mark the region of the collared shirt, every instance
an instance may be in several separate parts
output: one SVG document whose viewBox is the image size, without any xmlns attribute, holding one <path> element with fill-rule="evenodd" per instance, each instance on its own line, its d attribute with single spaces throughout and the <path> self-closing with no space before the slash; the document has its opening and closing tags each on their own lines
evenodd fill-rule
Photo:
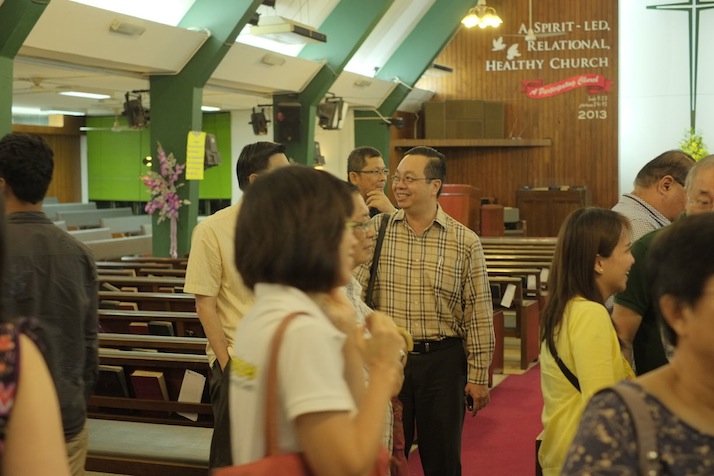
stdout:
<svg viewBox="0 0 714 476">
<path fill-rule="evenodd" d="M 355 311 L 357 323 L 361 326 L 365 324 L 367 316 L 373 312 L 371 308 L 365 304 L 361 297 L 362 293 L 362 287 L 355 277 L 351 276 L 349 281 L 344 288 L 347 298 L 353 306 Z M 390 402 L 387 409 L 385 430 L 383 434 L 382 443 L 387 449 L 391 453 L 393 449 L 393 418 L 392 403 Z M 368 373 L 365 368 L 365 377 L 368 382 Z"/>
<path fill-rule="evenodd" d="M 187 266 L 184 291 L 188 293 L 217 297 L 217 313 L 229 346 L 228 351 L 230 355 L 237 323 L 254 304 L 254 295 L 244 284 L 234 264 L 235 230 L 241 201 L 229 207 L 218 211 L 198 224 L 194 229 L 192 236 L 192 244 Z M 208 343 L 206 349 L 210 367 L 216 360 L 216 354 Z"/>
<path fill-rule="evenodd" d="M 391 315 L 397 325 L 408 330 L 415 340 L 438 340 L 449 336 L 464 339 L 468 365 L 468 382 L 486 385 L 494 346 L 491 294 L 481 244 L 476 234 L 449 216 L 437 204 L 436 218 L 423 233 L 417 235 L 406 221 L 404 209 L 373 218 L 373 223 L 378 230 L 382 219 L 389 219 L 379 261 L 375 282 L 373 298 L 377 308 Z M 369 280 L 371 261 L 357 268 L 355 276 L 365 289 Z"/>
<path fill-rule="evenodd" d="M 632 194 L 627 193 L 622 195 L 618 203 L 611 209 L 625 216 L 630 221 L 632 228 L 632 240 L 633 242 L 651 231 L 665 226 L 671 224 L 670 220 L 665 217 L 656 209 L 640 198 Z"/>
<path fill-rule="evenodd" d="M 37 336 L 44 347 L 43 353 L 57 392 L 66 440 L 77 436 L 86 422 L 87 400 L 93 391 L 98 371 L 98 295 L 96 267 L 92 253 L 85 245 L 57 226 L 43 212 L 16 212 L 8 215 L 6 272 L 2 288 L 4 309 L 7 315 L 38 318 Z"/>
</svg>

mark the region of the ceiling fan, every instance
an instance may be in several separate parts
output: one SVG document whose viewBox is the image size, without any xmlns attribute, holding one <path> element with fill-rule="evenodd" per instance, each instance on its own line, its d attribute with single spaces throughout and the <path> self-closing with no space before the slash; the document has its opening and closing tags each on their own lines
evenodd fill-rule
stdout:
<svg viewBox="0 0 714 476">
<path fill-rule="evenodd" d="M 60 91 L 62 87 L 54 86 L 47 87 L 44 78 L 36 77 L 30 77 L 26 78 L 15 78 L 13 82 L 13 94 L 20 95 L 40 93 L 48 93 Z"/>
<path fill-rule="evenodd" d="M 83 132 L 90 131 L 100 131 L 123 132 L 139 132 L 143 131 L 143 128 L 137 128 L 128 126 L 124 126 L 120 124 L 119 117 L 119 109 L 115 107 L 114 112 L 114 121 L 112 127 L 80 127 L 79 130 Z"/>
</svg>

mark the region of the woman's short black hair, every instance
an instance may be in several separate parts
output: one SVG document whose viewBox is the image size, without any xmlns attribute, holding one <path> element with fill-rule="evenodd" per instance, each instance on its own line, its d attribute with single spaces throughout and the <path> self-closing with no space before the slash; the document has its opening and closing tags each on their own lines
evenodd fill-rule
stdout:
<svg viewBox="0 0 714 476">
<path fill-rule="evenodd" d="M 345 182 L 326 172 L 302 166 L 294 166 L 281 168 L 258 177 L 244 194 L 236 228 L 235 245 L 235 259 L 237 268 L 247 286 L 252 289 L 258 283 L 270 283 L 288 285 L 306 292 L 328 292 L 338 284 L 340 264 L 339 249 L 347 221 L 353 212 L 353 202 L 350 189 Z"/>
<path fill-rule="evenodd" d="M 653 306 L 657 309 L 665 338 L 673 345 L 677 345 L 677 335 L 662 317 L 658 304 L 661 296 L 670 295 L 681 305 L 695 306 L 702 296 L 707 282 L 714 274 L 714 254 L 711 249 L 714 238 L 714 213 L 703 213 L 685 217 L 660 231 L 654 241 L 647 256 L 647 275 L 652 295 Z"/>
</svg>

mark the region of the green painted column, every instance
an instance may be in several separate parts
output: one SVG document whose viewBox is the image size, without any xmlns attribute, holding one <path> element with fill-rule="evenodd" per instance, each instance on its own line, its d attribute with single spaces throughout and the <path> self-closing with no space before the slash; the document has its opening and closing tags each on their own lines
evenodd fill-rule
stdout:
<svg viewBox="0 0 714 476">
<path fill-rule="evenodd" d="M 355 147 L 366 146 L 374 147 L 381 152 L 387 166 L 389 166 L 390 134 L 390 126 L 379 117 L 374 111 L 364 110 L 354 110 L 355 123 L 354 127 L 355 135 Z"/>
<path fill-rule="evenodd" d="M 201 106 L 204 86 L 216 68 L 224 58 L 237 36 L 263 0 L 197 0 L 177 26 L 206 28 L 211 31 L 211 36 L 191 59 L 179 74 L 171 76 L 151 76 L 150 81 L 151 107 L 151 138 L 152 156 L 156 156 L 157 142 L 161 144 L 166 153 L 173 153 L 180 165 L 186 162 L 187 135 L 191 130 L 202 131 L 202 117 Z M 185 185 L 179 189 L 179 198 L 190 200 L 190 205 L 181 206 L 178 223 L 178 256 L 185 256 L 190 249 L 191 233 L 197 221 L 199 181 L 184 181 Z M 168 221 L 157 225 L 155 216 L 153 223 L 153 252 L 155 256 L 169 256 L 170 226 Z M 154 161 L 153 169 L 158 172 L 158 162 Z"/>
<path fill-rule="evenodd" d="M 287 155 L 299 163 L 312 166 L 314 158 L 314 137 L 317 105 L 325 96 L 351 58 L 390 6 L 394 0 L 342 0 L 335 7 L 318 30 L 327 35 L 327 43 L 305 45 L 298 57 L 324 63 L 324 65 L 301 93 L 286 95 L 275 95 L 273 99 L 275 116 L 285 109 L 281 104 L 299 104 L 299 132 L 292 141 L 284 141 Z M 275 140 L 280 141 L 286 126 L 274 117 Z"/>
<path fill-rule="evenodd" d="M 0 7 L 0 137 L 12 131 L 12 96 L 13 62 L 17 53 L 46 7 L 46 2 L 37 2 L 30 0 L 6 0 Z"/>
<path fill-rule="evenodd" d="M 377 74 L 376 78 L 391 81 L 398 77 L 400 82 L 378 108 L 379 114 L 388 118 L 393 116 L 399 106 L 407 96 L 410 90 L 461 27 L 460 21 L 474 4 L 474 0 L 436 0 L 412 31 Z M 373 118 L 370 120 L 355 120 L 355 145 L 372 145 L 385 153 L 389 150 L 390 132 L 388 127 L 380 127 L 384 122 L 379 119 L 379 115 L 372 111 L 357 111 L 355 117 Z"/>
</svg>

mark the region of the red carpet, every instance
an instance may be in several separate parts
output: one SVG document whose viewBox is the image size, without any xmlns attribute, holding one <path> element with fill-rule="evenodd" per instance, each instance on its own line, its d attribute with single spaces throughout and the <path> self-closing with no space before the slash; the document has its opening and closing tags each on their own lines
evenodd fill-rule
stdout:
<svg viewBox="0 0 714 476">
<path fill-rule="evenodd" d="M 539 366 L 537 365 L 522 375 L 511 375 L 491 391 L 491 403 L 474 418 L 467 415 L 463 430 L 462 443 L 462 476 L 508 476 L 533 475 L 535 471 L 535 439 L 542 429 L 541 421 L 542 397 L 540 390 L 540 379 Z M 410 455 L 409 462 L 410 476 L 423 476 L 418 450 Z"/>
</svg>

